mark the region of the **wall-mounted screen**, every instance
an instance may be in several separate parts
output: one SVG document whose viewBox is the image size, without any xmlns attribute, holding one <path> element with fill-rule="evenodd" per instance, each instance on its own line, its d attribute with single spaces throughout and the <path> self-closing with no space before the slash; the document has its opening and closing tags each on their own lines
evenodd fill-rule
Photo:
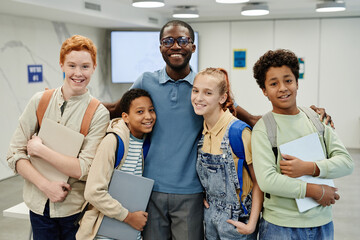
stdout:
<svg viewBox="0 0 360 240">
<path fill-rule="evenodd" d="M 159 31 L 111 31 L 111 65 L 112 83 L 132 83 L 144 72 L 149 71 L 153 71 L 164 68 L 165 64 L 159 49 L 160 44 L 159 41 Z M 190 62 L 192 69 L 196 72 L 198 72 L 198 49 L 192 54 Z M 198 33 L 195 31 L 195 43 L 198 48 Z"/>
</svg>

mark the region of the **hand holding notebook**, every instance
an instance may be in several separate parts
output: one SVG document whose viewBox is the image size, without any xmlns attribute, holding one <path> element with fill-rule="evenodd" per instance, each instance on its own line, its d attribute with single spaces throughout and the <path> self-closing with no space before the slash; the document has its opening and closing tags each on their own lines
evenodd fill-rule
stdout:
<svg viewBox="0 0 360 240">
<path fill-rule="evenodd" d="M 81 148 L 84 139 L 84 135 L 69 128 L 63 125 L 57 123 L 51 119 L 45 118 L 42 123 L 38 136 L 42 139 L 43 144 L 53 150 L 64 155 L 73 157 L 77 157 Z M 51 181 L 60 181 L 67 182 L 69 177 L 64 174 L 58 170 L 52 165 L 43 159 L 42 159 L 33 155 L 30 159 L 34 167 L 46 178 Z"/>
<path fill-rule="evenodd" d="M 131 212 L 140 211 L 145 211 L 153 188 L 154 180 L 140 176 L 133 175 L 119 170 L 114 170 L 114 172 L 109 185 L 109 193 L 113 198 L 117 200 L 125 207 Z M 136 240 L 138 235 L 138 231 L 126 223 L 119 221 L 115 219 L 104 216 L 101 224 L 97 234 L 101 236 L 109 237 L 114 239 L 125 240 Z"/>
<path fill-rule="evenodd" d="M 315 161 L 322 160 L 326 158 L 317 133 L 314 133 L 281 145 L 279 147 L 281 153 L 293 156 L 298 158 L 304 161 Z M 314 199 L 307 197 L 303 199 L 296 199 L 297 207 L 298 205 L 299 212 L 303 212 L 308 210 L 319 205 Z M 325 179 L 306 175 L 298 178 L 308 183 L 312 183 L 322 185 L 322 184 L 334 187 L 334 183 L 332 179 Z"/>
</svg>

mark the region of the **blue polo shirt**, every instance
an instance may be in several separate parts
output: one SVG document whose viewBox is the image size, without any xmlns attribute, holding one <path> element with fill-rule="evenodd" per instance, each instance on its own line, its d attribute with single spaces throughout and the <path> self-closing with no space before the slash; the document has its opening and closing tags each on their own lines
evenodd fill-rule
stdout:
<svg viewBox="0 0 360 240">
<path fill-rule="evenodd" d="M 137 79 L 131 88 L 140 88 L 149 92 L 152 98 L 156 113 L 157 119 L 151 135 L 151 144 L 145 162 L 143 175 L 147 177 L 155 180 L 153 191 L 180 194 L 190 194 L 202 192 L 203 190 L 196 172 L 197 146 L 198 137 L 202 129 L 203 117 L 195 114 L 191 102 L 191 95 L 192 85 L 196 74 L 192 70 L 189 75 L 182 79 L 175 81 L 167 75 L 165 68 L 154 72 L 145 72 Z"/>
</svg>

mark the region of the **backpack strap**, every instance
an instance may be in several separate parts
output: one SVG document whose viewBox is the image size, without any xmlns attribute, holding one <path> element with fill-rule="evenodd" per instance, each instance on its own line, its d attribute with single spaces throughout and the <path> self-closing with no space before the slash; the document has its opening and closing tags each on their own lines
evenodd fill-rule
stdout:
<svg viewBox="0 0 360 240">
<path fill-rule="evenodd" d="M 277 143 L 277 124 L 273 115 L 271 111 L 267 113 L 262 117 L 262 118 L 266 127 L 267 131 L 268 138 L 271 144 L 272 150 L 274 154 L 275 160 L 276 165 L 277 163 L 278 152 Z M 269 193 L 265 193 L 265 197 L 269 199 L 270 199 L 270 195 Z"/>
<path fill-rule="evenodd" d="M 232 150 L 238 158 L 244 160 L 243 164 L 251 177 L 250 172 L 248 166 L 245 160 L 245 152 L 242 139 L 242 134 L 243 130 L 247 127 L 251 130 L 252 129 L 249 125 L 242 121 L 238 120 L 237 120 L 230 126 L 229 133 L 229 140 Z M 240 168 L 239 167 L 239 161 L 238 164 L 238 173 Z"/>
<path fill-rule="evenodd" d="M 251 179 L 251 176 L 249 168 L 246 161 L 245 152 L 243 143 L 242 138 L 242 133 L 243 131 L 247 126 L 250 130 L 251 128 L 249 125 L 242 121 L 238 120 L 237 120 L 230 126 L 229 131 L 229 140 L 232 150 L 239 159 L 238 161 L 237 168 L 237 175 L 240 187 L 239 197 L 241 200 L 241 196 L 243 192 L 242 185 L 243 187 L 243 166 L 245 167 Z M 244 207 L 242 202 L 240 201 L 241 204 L 245 213 L 247 214 L 247 209 Z"/>
<path fill-rule="evenodd" d="M 119 135 L 113 132 L 108 132 L 107 135 L 110 134 L 111 134 L 115 135 L 117 143 L 116 148 L 115 155 L 115 159 L 114 168 L 117 168 L 119 165 L 124 155 L 125 147 L 123 142 Z"/>
<path fill-rule="evenodd" d="M 147 135 L 144 141 L 143 146 L 143 156 L 144 160 L 146 159 L 150 146 L 151 142 L 150 137 L 151 136 Z"/>
<path fill-rule="evenodd" d="M 325 137 L 324 135 L 325 131 L 325 127 L 322 123 L 319 118 L 319 116 L 316 112 L 311 109 L 307 107 L 297 107 L 306 114 L 309 119 L 313 124 L 317 130 L 320 136 L 322 136 L 325 141 Z M 325 147 L 326 152 L 326 156 L 328 156 L 327 154 L 327 150 Z M 325 142 L 324 140 L 324 144 L 326 144 Z"/>
<path fill-rule="evenodd" d="M 100 104 L 100 101 L 95 98 L 92 98 L 87 108 L 83 117 L 82 124 L 81 123 L 80 133 L 86 136 L 88 133 L 93 115 L 95 114 L 96 110 Z"/>
<path fill-rule="evenodd" d="M 309 119 L 313 124 L 317 130 L 320 136 L 322 136 L 324 141 L 325 149 L 325 153 L 327 158 L 328 158 L 328 154 L 326 146 L 325 137 L 325 127 L 320 120 L 318 114 L 314 111 L 312 109 L 305 107 L 297 107 L 306 114 Z"/>
<path fill-rule="evenodd" d="M 95 98 L 92 98 L 87 108 L 83 117 L 81 126 L 80 131 L 85 137 L 88 133 L 93 115 L 95 114 L 96 110 L 100 104 L 100 101 Z M 45 90 L 39 102 L 36 112 L 37 119 L 39 124 L 39 129 L 41 126 L 42 120 L 46 110 L 48 106 L 55 89 L 45 89 Z"/>
<path fill-rule="evenodd" d="M 278 152 L 277 143 L 277 124 L 275 120 L 274 116 L 271 111 L 267 113 L 262 117 L 266 127 L 267 131 L 268 138 L 271 144 L 273 153 L 274 153 L 275 157 L 275 163 L 277 163 Z"/>
<path fill-rule="evenodd" d="M 45 112 L 48 106 L 51 99 L 52 95 L 55 90 L 56 89 L 46 89 L 43 94 L 39 102 L 36 112 L 37 119 L 39 124 L 39 129 L 41 126 L 42 120 Z"/>
<path fill-rule="evenodd" d="M 323 136 L 324 135 L 324 131 L 325 127 L 324 126 L 321 122 L 317 113 L 311 109 L 306 107 L 298 107 L 300 110 L 304 112 L 314 125 L 319 133 Z"/>
</svg>

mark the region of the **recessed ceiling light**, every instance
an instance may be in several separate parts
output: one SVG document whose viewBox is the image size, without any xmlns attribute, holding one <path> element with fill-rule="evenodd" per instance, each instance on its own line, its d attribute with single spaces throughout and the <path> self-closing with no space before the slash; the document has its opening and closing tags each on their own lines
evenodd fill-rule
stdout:
<svg viewBox="0 0 360 240">
<path fill-rule="evenodd" d="M 231 4 L 242 3 L 249 2 L 249 0 L 216 0 L 216 2 L 220 3 Z"/>
<path fill-rule="evenodd" d="M 197 9 L 195 7 L 189 6 L 179 6 L 173 11 L 173 15 L 171 15 L 175 18 L 197 18 L 199 17 L 199 13 Z"/>
<path fill-rule="evenodd" d="M 333 12 L 342 11 L 346 10 L 345 3 L 343 2 L 337 1 L 333 0 L 335 1 L 329 0 L 331 1 L 325 1 L 322 3 L 318 3 L 316 6 L 316 11 L 319 12 Z"/>
<path fill-rule="evenodd" d="M 132 6 L 142 8 L 152 8 L 163 7 L 165 5 L 164 0 L 133 0 Z"/>
<path fill-rule="evenodd" d="M 242 8 L 241 14 L 245 16 L 260 16 L 269 14 L 269 9 L 267 5 L 262 3 L 252 3 L 244 6 Z"/>
</svg>

